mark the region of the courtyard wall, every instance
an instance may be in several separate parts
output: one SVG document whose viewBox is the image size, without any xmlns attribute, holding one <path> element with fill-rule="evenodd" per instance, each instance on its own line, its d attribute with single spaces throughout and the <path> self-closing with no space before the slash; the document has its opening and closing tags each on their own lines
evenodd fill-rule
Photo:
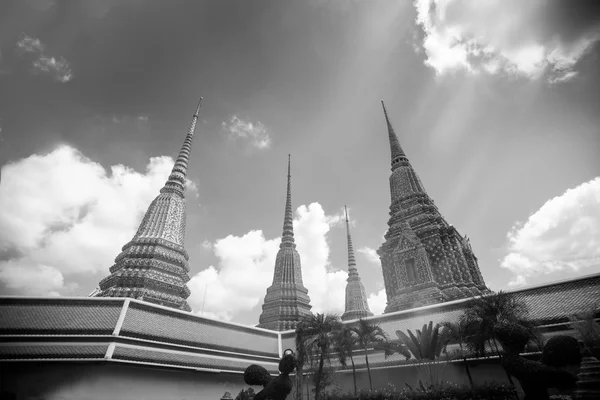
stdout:
<svg viewBox="0 0 600 400">
<path fill-rule="evenodd" d="M 216 400 L 221 398 L 225 391 L 231 392 L 234 397 L 245 386 L 242 374 L 226 373 L 214 373 L 188 370 L 157 368 L 147 366 L 122 364 L 103 362 L 93 363 L 42 362 L 38 363 L 25 362 L 21 363 L 1 363 L 0 387 L 1 391 L 16 394 L 15 400 L 190 400 L 200 399 Z"/>
</svg>

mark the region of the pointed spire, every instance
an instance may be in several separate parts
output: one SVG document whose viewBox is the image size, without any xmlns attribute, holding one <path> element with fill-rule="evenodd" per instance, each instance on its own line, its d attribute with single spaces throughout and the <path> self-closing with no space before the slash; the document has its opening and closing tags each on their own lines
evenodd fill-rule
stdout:
<svg viewBox="0 0 600 400">
<path fill-rule="evenodd" d="M 101 297 L 130 297 L 186 311 L 192 311 L 186 300 L 191 294 L 187 284 L 189 280 L 189 257 L 185 249 L 186 208 L 184 195 L 185 181 L 193 136 L 202 100 L 201 98 L 181 150 L 169 177 L 159 194 L 149 206 L 133 239 L 124 245 L 120 254 L 116 257 L 114 265 L 109 268 L 111 274 L 100 282 L 100 292 L 95 295 Z"/>
<path fill-rule="evenodd" d="M 285 211 L 283 230 L 282 239 L 280 247 L 295 247 L 294 235 L 293 230 L 293 217 L 291 199 L 291 156 L 292 155 L 288 154 L 288 163 L 287 186 L 287 193 Z"/>
<path fill-rule="evenodd" d="M 395 166 L 398 162 L 400 158 L 407 158 L 399 142 L 390 120 L 383 100 L 381 100 L 382 105 L 388 129 L 389 139 L 391 152 L 391 156 L 392 170 L 394 170 Z"/>
<path fill-rule="evenodd" d="M 188 162 L 191 150 L 191 146 L 200 109 L 202 103 L 203 97 L 200 98 L 196 111 L 193 116 L 192 121 L 183 145 L 176 160 L 175 164 L 169 177 L 165 185 L 160 191 L 160 193 L 170 192 L 179 194 L 183 197 L 185 188 L 185 181 L 187 173 Z"/>
<path fill-rule="evenodd" d="M 346 205 L 344 207 L 345 211 L 346 225 L 347 234 L 348 256 L 348 263 L 349 275 L 357 274 L 356 264 L 353 247 L 349 227 L 349 222 L 348 213 Z"/>
<path fill-rule="evenodd" d="M 360 279 L 356 266 L 353 247 L 349 227 L 349 221 L 347 207 L 344 205 L 345 213 L 347 234 L 348 250 L 348 274 L 345 297 L 345 311 L 341 318 L 344 321 L 368 317 L 373 315 L 370 310 L 368 305 L 365 288 Z"/>
</svg>

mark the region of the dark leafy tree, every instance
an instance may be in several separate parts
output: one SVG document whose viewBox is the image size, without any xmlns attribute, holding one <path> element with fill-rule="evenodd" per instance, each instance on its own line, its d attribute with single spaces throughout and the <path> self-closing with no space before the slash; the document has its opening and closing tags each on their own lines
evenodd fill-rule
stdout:
<svg viewBox="0 0 600 400">
<path fill-rule="evenodd" d="M 466 353 L 462 345 L 466 344 L 466 339 L 469 325 L 467 318 L 461 317 L 455 322 L 444 322 L 440 324 L 441 330 L 439 337 L 440 344 L 442 345 L 442 351 L 447 354 L 447 346 L 450 344 L 459 344 L 460 352 L 464 363 L 470 386 L 473 387 L 473 380 L 466 357 Z"/>
<path fill-rule="evenodd" d="M 525 324 L 526 320 L 527 308 L 525 304 L 517 299 L 510 293 L 499 291 L 499 292 L 472 299 L 467 305 L 464 316 L 469 323 L 467 342 L 481 355 L 485 355 L 485 342 L 489 343 L 491 349 L 502 359 L 502 355 L 499 350 L 494 333 L 494 328 L 502 323 L 516 323 Z M 506 372 L 509 382 L 513 385 L 513 380 L 508 372 Z"/>
<path fill-rule="evenodd" d="M 472 299 L 468 304 L 463 317 L 468 321 L 467 328 L 468 333 L 466 340 L 481 356 L 485 356 L 485 342 L 490 343 L 490 348 L 495 349 L 496 354 L 500 354 L 499 350 L 494 337 L 494 327 L 500 323 L 524 323 L 526 319 L 527 307 L 523 302 L 518 300 L 510 293 L 499 291 L 499 292 Z"/>
<path fill-rule="evenodd" d="M 315 384 L 315 400 L 320 400 L 320 396 L 322 387 L 322 380 L 325 364 L 330 362 L 330 351 L 333 347 L 333 335 L 335 331 L 341 329 L 341 325 L 339 316 L 332 314 L 324 314 L 319 313 L 307 315 L 301 323 L 302 338 L 301 340 L 305 358 L 315 366 L 314 380 Z"/>
<path fill-rule="evenodd" d="M 386 342 L 374 345 L 374 349 L 384 351 L 385 357 L 386 359 L 395 353 L 399 354 L 405 357 L 406 360 L 411 359 L 412 355 L 405 344 L 399 339 L 397 340 L 389 340 Z"/>
<path fill-rule="evenodd" d="M 596 306 L 584 310 L 569 317 L 571 328 L 576 330 L 580 338 L 583 342 L 586 348 L 590 350 L 600 347 L 600 325 L 597 320 L 600 315 L 600 307 Z"/>
<path fill-rule="evenodd" d="M 342 367 L 346 368 L 348 359 L 350 360 L 353 374 L 354 394 L 357 395 L 356 371 L 354 362 L 352 352 L 356 347 L 358 343 L 358 338 L 352 330 L 345 325 L 343 328 L 335 332 L 333 338 L 333 349 Z"/>
<path fill-rule="evenodd" d="M 369 380 L 370 390 L 373 391 L 372 379 L 368 357 L 368 351 L 369 347 L 381 344 L 387 342 L 387 335 L 379 325 L 370 323 L 370 322 L 364 319 L 360 319 L 352 329 L 356 335 L 359 346 L 363 349 L 365 356 L 365 360 L 367 368 Z"/>
<path fill-rule="evenodd" d="M 296 389 L 295 394 L 296 400 L 303 400 L 303 385 L 304 375 L 303 371 L 305 366 L 307 362 L 306 350 L 304 340 L 306 334 L 305 321 L 301 321 L 297 326 L 295 331 L 296 353 L 297 366 L 296 373 L 296 381 L 295 379 Z"/>
<path fill-rule="evenodd" d="M 433 326 L 433 322 L 431 320 L 428 325 L 423 325 L 422 330 L 416 330 L 416 336 L 409 330 L 407 330 L 408 335 L 399 330 L 395 332 L 399 338 L 408 348 L 413 355 L 418 360 L 429 360 L 434 361 L 440 355 L 442 348 L 441 341 L 439 341 L 439 326 Z"/>
<path fill-rule="evenodd" d="M 440 380 L 441 374 L 446 364 L 440 366 L 433 362 L 440 357 L 442 349 L 442 343 L 439 337 L 439 325 L 433 326 L 433 322 L 431 321 L 423 326 L 421 330 L 417 330 L 415 335 L 408 329 L 407 334 L 401 331 L 396 331 L 397 336 L 407 347 L 418 362 L 417 367 L 419 374 L 429 382 L 430 387 L 435 387 L 441 384 Z M 423 385 L 421 381 L 419 385 Z"/>
</svg>

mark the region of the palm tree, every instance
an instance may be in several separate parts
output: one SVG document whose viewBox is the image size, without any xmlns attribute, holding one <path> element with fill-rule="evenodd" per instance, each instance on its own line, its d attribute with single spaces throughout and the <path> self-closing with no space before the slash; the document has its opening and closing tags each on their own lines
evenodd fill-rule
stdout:
<svg viewBox="0 0 600 400">
<path fill-rule="evenodd" d="M 494 333 L 494 327 L 500 323 L 510 322 L 523 324 L 526 320 L 527 308 L 526 304 L 518 300 L 509 293 L 500 291 L 498 292 L 472 299 L 468 304 L 464 316 L 469 322 L 471 332 L 467 337 L 467 341 L 477 348 L 482 354 L 486 353 L 484 344 L 486 341 L 490 344 L 490 348 L 494 349 L 500 360 L 502 356 L 497 345 Z M 510 383 L 514 384 L 510 374 L 505 370 Z"/>
<path fill-rule="evenodd" d="M 354 389 L 354 394 L 357 395 L 356 373 L 355 364 L 353 360 L 352 352 L 358 341 L 357 337 L 351 329 L 345 326 L 342 329 L 335 332 L 333 338 L 333 348 L 338 357 L 338 360 L 344 369 L 347 367 L 347 359 L 349 358 L 352 366 Z"/>
<path fill-rule="evenodd" d="M 305 317 L 302 323 L 302 343 L 307 359 L 311 360 L 313 364 L 317 364 L 315 376 L 315 400 L 319 400 L 325 363 L 329 361 L 330 353 L 333 343 L 333 332 L 337 330 L 341 327 L 339 316 L 332 314 L 311 313 Z"/>
<path fill-rule="evenodd" d="M 303 368 L 306 362 L 306 350 L 304 344 L 304 339 L 306 334 L 305 329 L 305 325 L 304 321 L 300 321 L 295 330 L 296 334 L 295 338 L 296 346 L 296 358 L 297 362 L 296 373 L 296 391 L 295 395 L 297 400 L 303 400 Z"/>
<path fill-rule="evenodd" d="M 388 340 L 387 342 L 376 344 L 373 346 L 375 350 L 380 350 L 384 351 L 385 358 L 387 358 L 395 353 L 397 353 L 405 357 L 406 360 L 411 359 L 412 355 L 405 344 L 400 340 Z"/>
<path fill-rule="evenodd" d="M 369 382 L 371 391 L 373 390 L 371 372 L 368 357 L 368 347 L 372 345 L 381 344 L 387 342 L 387 335 L 379 325 L 370 323 L 364 319 L 360 319 L 357 324 L 351 329 L 357 336 L 358 343 L 364 351 L 366 364 L 368 372 Z"/>
<path fill-rule="evenodd" d="M 457 343 L 459 346 L 461 355 L 462 355 L 471 388 L 473 385 L 473 381 L 472 377 L 463 347 L 463 344 L 466 343 L 466 338 L 469 326 L 469 321 L 462 316 L 455 322 L 444 322 L 440 324 L 442 329 L 439 337 L 443 352 L 447 354 L 447 346 L 452 343 Z"/>
<path fill-rule="evenodd" d="M 527 310 L 525 303 L 519 301 L 509 293 L 501 291 L 497 293 L 486 295 L 472 299 L 468 304 L 464 314 L 465 318 L 471 323 L 472 332 L 468 339 L 471 339 L 471 343 L 483 353 L 485 353 L 482 342 L 488 341 L 491 347 L 493 342 L 497 354 L 499 354 L 498 347 L 493 334 L 494 327 L 501 322 L 514 322 L 519 323 L 524 321 Z"/>
<path fill-rule="evenodd" d="M 434 362 L 440 356 L 442 349 L 442 343 L 439 339 L 439 327 L 437 324 L 434 328 L 432 320 L 427 324 L 423 325 L 422 330 L 416 330 L 416 336 L 408 329 L 408 335 L 401 331 L 396 331 L 397 336 L 408 348 L 418 362 L 416 365 L 420 375 L 428 380 L 430 385 L 437 386 L 440 382 L 440 377 L 446 364 L 444 364 L 440 370 Z"/>
<path fill-rule="evenodd" d="M 442 349 L 441 342 L 438 340 L 439 336 L 439 327 L 437 324 L 434 328 L 431 320 L 428 325 L 424 324 L 422 330 L 416 330 L 416 336 L 409 330 L 407 330 L 408 335 L 399 330 L 395 332 L 399 338 L 408 348 L 417 360 L 429 360 L 434 361 L 440 354 Z"/>
</svg>

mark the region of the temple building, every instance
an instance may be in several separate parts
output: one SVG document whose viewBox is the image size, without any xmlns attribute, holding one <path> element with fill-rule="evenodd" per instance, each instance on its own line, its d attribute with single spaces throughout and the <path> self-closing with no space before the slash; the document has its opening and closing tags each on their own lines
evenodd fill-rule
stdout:
<svg viewBox="0 0 600 400">
<path fill-rule="evenodd" d="M 277 254 L 272 285 L 268 288 L 257 327 L 278 331 L 295 329 L 299 321 L 306 315 L 310 314 L 311 307 L 307 289 L 303 285 L 300 256 L 296 248 L 293 229 L 293 220 L 291 200 L 291 161 L 288 155 L 287 193 L 282 238 L 279 250 Z"/>
<path fill-rule="evenodd" d="M 115 263 L 110 269 L 111 274 L 101 281 L 99 291 L 90 295 L 96 297 L 128 297 L 182 310 L 191 311 L 186 299 L 190 296 L 190 291 L 186 284 L 190 280 L 189 276 L 188 255 L 184 247 L 186 220 L 186 208 L 184 195 L 186 178 L 191 147 L 202 99 L 201 97 L 185 140 L 168 180 L 150 205 L 133 239 L 122 247 L 122 252 L 115 258 Z"/>
<path fill-rule="evenodd" d="M 345 311 L 342 315 L 341 319 L 345 321 L 369 317 L 373 315 L 368 306 L 366 292 L 357 270 L 352 241 L 349 226 L 348 212 L 346 206 L 345 207 L 346 228 L 347 234 L 348 260 L 348 274 L 347 283 L 345 291 Z"/>
<path fill-rule="evenodd" d="M 381 101 L 387 125 L 391 152 L 391 171 L 390 182 L 391 198 L 389 228 L 384 237 L 385 241 L 378 250 L 381 261 L 387 298 L 386 313 L 414 308 L 427 305 L 474 296 L 489 292 L 479 269 L 477 260 L 466 237 L 462 237 L 454 227 L 447 223 L 428 194 L 401 146 L 391 123 L 383 101 Z"/>
</svg>

